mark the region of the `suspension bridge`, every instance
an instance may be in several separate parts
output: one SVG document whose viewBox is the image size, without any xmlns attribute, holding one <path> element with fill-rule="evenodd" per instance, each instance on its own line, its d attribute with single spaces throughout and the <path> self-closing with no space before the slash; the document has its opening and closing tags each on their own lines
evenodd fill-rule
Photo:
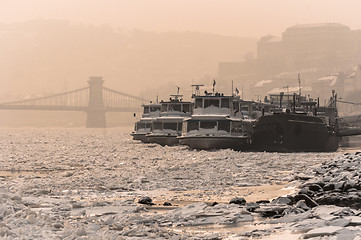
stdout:
<svg viewBox="0 0 361 240">
<path fill-rule="evenodd" d="M 88 81 L 89 86 L 71 91 L 38 98 L 34 98 L 10 102 L 0 103 L 0 110 L 41 110 L 64 111 L 82 111 L 87 113 L 86 126 L 88 128 L 106 128 L 106 112 L 135 112 L 140 110 L 142 104 L 149 101 L 142 98 L 117 91 L 103 86 L 104 80 L 100 77 L 90 77 Z"/>
</svg>

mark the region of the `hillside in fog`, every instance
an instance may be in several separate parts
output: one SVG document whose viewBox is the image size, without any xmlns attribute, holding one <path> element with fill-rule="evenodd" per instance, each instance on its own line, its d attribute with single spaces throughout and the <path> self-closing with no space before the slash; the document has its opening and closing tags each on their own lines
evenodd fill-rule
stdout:
<svg viewBox="0 0 361 240">
<path fill-rule="evenodd" d="M 174 85 L 186 87 L 190 84 L 205 79 L 216 77 L 219 61 L 242 61 L 247 54 L 255 51 L 257 39 L 228 36 L 196 32 L 151 32 L 139 30 L 124 31 L 106 26 L 100 26 L 72 24 L 66 21 L 53 21 L 37 20 L 17 23 L 0 24 L 0 76 L 2 80 L 1 101 L 19 99 L 36 94 L 43 95 L 75 89 L 85 86 L 89 76 L 99 75 L 104 77 L 106 86 L 135 95 L 141 94 L 145 97 L 154 97 L 155 91 L 159 91 L 160 97 L 166 98 L 170 91 L 175 91 Z"/>
</svg>

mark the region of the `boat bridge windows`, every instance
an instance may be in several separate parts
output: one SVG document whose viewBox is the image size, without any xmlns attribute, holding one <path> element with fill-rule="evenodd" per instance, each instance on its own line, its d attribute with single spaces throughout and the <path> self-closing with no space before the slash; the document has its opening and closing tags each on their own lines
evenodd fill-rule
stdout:
<svg viewBox="0 0 361 240">
<path fill-rule="evenodd" d="M 141 122 L 137 122 L 135 125 L 135 131 L 139 130 L 140 129 L 146 129 L 151 127 L 151 123 L 149 122 L 150 123 Z"/>
<path fill-rule="evenodd" d="M 204 129 L 213 129 L 217 127 L 217 121 L 200 121 L 199 128 Z"/>
<path fill-rule="evenodd" d="M 151 126 L 152 131 L 155 130 L 171 130 L 178 131 L 178 132 L 182 131 L 182 122 L 168 122 L 158 121 L 154 121 L 152 124 L 152 128 Z"/>
<path fill-rule="evenodd" d="M 192 106 L 191 108 L 192 103 L 182 102 L 172 102 L 168 103 L 168 102 L 166 103 L 162 103 L 161 110 L 163 112 L 175 111 L 180 112 L 185 112 L 183 113 L 191 112 Z"/>
<path fill-rule="evenodd" d="M 248 116 L 252 118 L 256 118 L 260 116 L 257 116 L 261 114 L 263 115 L 266 113 L 270 113 L 271 109 L 271 105 L 262 103 L 261 102 L 247 101 L 234 101 L 233 104 L 233 108 L 236 113 L 239 112 L 243 113 L 242 114 L 242 116 Z"/>
<path fill-rule="evenodd" d="M 206 97 L 196 97 L 195 102 L 195 108 L 205 108 L 209 107 L 226 108 L 230 108 L 230 102 L 231 97 L 215 96 L 208 96 Z"/>
<path fill-rule="evenodd" d="M 212 129 L 216 131 L 221 131 L 238 133 L 242 132 L 242 123 L 241 121 L 221 120 L 190 120 L 183 122 L 183 133 L 184 133 L 192 131 L 207 130 Z"/>
<path fill-rule="evenodd" d="M 145 114 L 153 112 L 160 111 L 161 109 L 161 107 L 159 106 L 144 106 L 144 108 L 143 113 Z"/>
</svg>

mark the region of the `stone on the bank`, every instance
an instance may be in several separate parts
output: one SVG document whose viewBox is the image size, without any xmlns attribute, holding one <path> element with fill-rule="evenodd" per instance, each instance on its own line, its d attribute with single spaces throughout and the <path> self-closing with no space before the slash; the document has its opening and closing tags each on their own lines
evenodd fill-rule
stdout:
<svg viewBox="0 0 361 240">
<path fill-rule="evenodd" d="M 246 200 L 242 197 L 234 197 L 236 198 L 232 198 L 229 203 L 231 204 L 234 203 L 232 204 L 244 205 L 246 204 Z"/>
<path fill-rule="evenodd" d="M 301 200 L 304 200 L 308 207 L 312 208 L 318 206 L 318 204 L 311 198 L 307 195 L 305 194 L 300 194 L 296 195 L 293 199 L 294 202 L 297 202 Z"/>
<path fill-rule="evenodd" d="M 282 205 L 274 205 L 262 206 L 254 211 L 258 213 L 263 217 L 275 217 L 273 218 L 281 217 L 284 211 L 290 208 L 290 206 L 284 204 Z"/>
<path fill-rule="evenodd" d="M 143 197 L 139 199 L 138 203 L 148 205 L 154 205 L 154 203 L 153 203 L 151 198 L 149 197 Z"/>
<path fill-rule="evenodd" d="M 361 217 L 357 216 L 348 216 L 343 218 L 346 218 L 344 219 L 350 220 L 349 226 L 357 226 L 361 225 Z"/>
<path fill-rule="evenodd" d="M 325 227 L 324 227 L 313 229 L 304 234 L 303 237 L 306 238 L 320 237 L 327 236 L 335 235 L 337 232 L 343 229 L 343 227 L 333 226 L 327 226 Z"/>
<path fill-rule="evenodd" d="M 284 204 L 289 205 L 293 202 L 292 201 L 290 198 L 286 197 L 279 197 L 271 201 L 272 204 Z"/>
<path fill-rule="evenodd" d="M 257 203 L 247 203 L 246 206 L 246 210 L 250 212 L 254 212 L 256 210 L 254 209 L 260 208 L 260 205 Z"/>
<path fill-rule="evenodd" d="M 318 184 L 312 184 L 308 186 L 309 188 L 309 190 L 317 192 L 318 191 L 319 191 L 323 190 L 321 186 Z"/>
<path fill-rule="evenodd" d="M 329 226 L 335 226 L 344 227 L 348 225 L 349 225 L 349 224 L 351 221 L 351 219 L 340 218 L 338 219 L 333 220 L 328 223 Z"/>
<path fill-rule="evenodd" d="M 313 218 L 309 218 L 311 219 L 305 219 L 301 221 L 294 221 L 294 222 L 291 226 L 292 229 L 297 231 L 304 232 L 309 231 L 313 229 L 323 227 L 326 225 L 326 221 L 321 219 Z"/>
<path fill-rule="evenodd" d="M 302 209 L 306 211 L 310 210 L 310 206 L 309 208 L 305 202 L 305 200 L 301 200 L 299 201 L 298 201 L 294 207 L 297 208 L 298 208 Z"/>
</svg>

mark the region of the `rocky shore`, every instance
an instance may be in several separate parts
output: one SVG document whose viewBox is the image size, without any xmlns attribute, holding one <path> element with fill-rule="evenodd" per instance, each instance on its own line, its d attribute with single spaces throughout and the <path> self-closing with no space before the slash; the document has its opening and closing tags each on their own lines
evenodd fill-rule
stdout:
<svg viewBox="0 0 361 240">
<path fill-rule="evenodd" d="M 193 151 L 183 146 L 163 147 L 153 144 L 143 144 L 132 140 L 128 133 L 122 129 L 103 130 L 64 129 L 1 129 L 0 174 L 0 239 L 233 239 L 270 239 L 274 238 L 295 239 L 358 239 L 361 235 L 361 216 L 359 210 L 359 195 L 361 191 L 359 179 L 361 155 L 357 152 L 352 154 L 334 153 L 253 153 L 228 150 L 210 151 Z"/>
</svg>

